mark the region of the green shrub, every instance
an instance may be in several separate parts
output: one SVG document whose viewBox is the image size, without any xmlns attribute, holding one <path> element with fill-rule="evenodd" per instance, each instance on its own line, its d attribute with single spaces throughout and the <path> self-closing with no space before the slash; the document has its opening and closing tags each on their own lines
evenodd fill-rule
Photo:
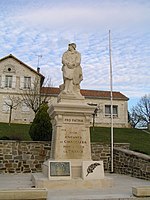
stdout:
<svg viewBox="0 0 150 200">
<path fill-rule="evenodd" d="M 1 138 L 0 136 L 0 140 L 9 140 L 11 139 L 7 136 L 2 136 Z"/>
<path fill-rule="evenodd" d="M 21 135 L 12 135 L 8 138 L 10 138 L 10 140 L 22 141 L 23 139 Z"/>
<path fill-rule="evenodd" d="M 47 112 L 48 108 L 48 105 L 47 104 L 43 104 L 40 108 L 38 112 L 37 112 L 30 128 L 29 133 L 32 139 L 32 140 L 37 141 L 51 141 L 52 135 L 52 126 L 49 115 Z"/>
<path fill-rule="evenodd" d="M 0 137 L 0 140 L 11 140 L 22 141 L 22 137 L 18 135 L 11 135 L 8 137 L 9 136 L 4 136 Z"/>
</svg>

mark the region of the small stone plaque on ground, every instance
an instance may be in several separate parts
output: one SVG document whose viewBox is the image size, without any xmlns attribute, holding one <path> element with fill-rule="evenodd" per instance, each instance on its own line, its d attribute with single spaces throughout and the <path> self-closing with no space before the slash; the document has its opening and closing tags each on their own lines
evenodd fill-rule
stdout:
<svg viewBox="0 0 150 200">
<path fill-rule="evenodd" d="M 64 179 L 62 180 L 71 179 L 71 165 L 69 161 L 49 161 L 49 179 L 53 179 L 57 180 Z"/>
<path fill-rule="evenodd" d="M 82 177 L 84 180 L 88 179 L 92 180 L 97 179 L 102 179 L 104 178 L 104 174 L 103 161 L 83 161 L 82 166 Z"/>
</svg>

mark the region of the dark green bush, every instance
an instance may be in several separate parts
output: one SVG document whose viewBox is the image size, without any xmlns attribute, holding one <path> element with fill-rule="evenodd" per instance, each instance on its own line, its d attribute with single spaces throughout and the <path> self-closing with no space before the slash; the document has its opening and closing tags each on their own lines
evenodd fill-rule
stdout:
<svg viewBox="0 0 150 200">
<path fill-rule="evenodd" d="M 51 141 L 52 135 L 52 126 L 49 115 L 47 112 L 48 108 L 48 105 L 47 104 L 43 104 L 40 108 L 38 112 L 36 114 L 32 124 L 29 131 L 30 137 L 33 139 L 31 140 L 38 141 Z"/>
<path fill-rule="evenodd" d="M 1 138 L 0 136 L 0 140 L 9 140 L 11 139 L 7 136 L 2 136 Z"/>
<path fill-rule="evenodd" d="M 22 141 L 22 137 L 17 135 L 11 135 L 8 137 L 9 136 L 4 136 L 0 137 L 0 140 L 11 140 Z"/>
<path fill-rule="evenodd" d="M 22 141 L 23 139 L 21 135 L 20 136 L 18 135 L 12 135 L 8 138 L 10 138 L 10 140 Z"/>
</svg>

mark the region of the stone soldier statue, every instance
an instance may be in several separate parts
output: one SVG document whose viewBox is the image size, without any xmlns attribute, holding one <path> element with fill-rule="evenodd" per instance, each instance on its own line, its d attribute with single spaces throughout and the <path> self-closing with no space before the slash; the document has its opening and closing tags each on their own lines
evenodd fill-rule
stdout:
<svg viewBox="0 0 150 200">
<path fill-rule="evenodd" d="M 68 50 L 63 54 L 62 58 L 62 62 L 63 66 L 62 65 L 63 77 L 64 83 L 62 89 L 64 94 L 71 94 L 80 93 L 80 83 L 83 79 L 82 73 L 82 69 L 80 65 L 81 61 L 81 56 L 79 52 L 77 51 L 76 50 L 76 44 L 74 43 L 72 43 L 68 45 Z"/>
</svg>

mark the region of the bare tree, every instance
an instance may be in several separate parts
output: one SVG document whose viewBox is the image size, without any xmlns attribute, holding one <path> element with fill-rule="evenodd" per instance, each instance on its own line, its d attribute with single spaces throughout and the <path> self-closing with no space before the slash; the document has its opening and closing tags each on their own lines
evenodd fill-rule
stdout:
<svg viewBox="0 0 150 200">
<path fill-rule="evenodd" d="M 22 95 L 21 94 L 23 102 L 25 103 L 27 107 L 31 108 L 34 112 L 34 113 L 38 113 L 37 112 L 42 104 L 47 102 L 49 97 L 48 96 L 48 95 L 41 93 L 41 87 L 40 80 L 38 79 L 34 79 L 36 80 L 32 83 L 32 87 L 30 87 L 25 90 L 23 90 Z M 44 84 L 50 84 L 51 79 L 46 79 L 46 80 Z"/>
<path fill-rule="evenodd" d="M 38 79 L 34 79 L 36 80 L 32 83 L 32 87 L 27 88 L 24 90 L 23 91 L 21 97 L 22 95 L 22 99 L 24 103 L 25 103 L 27 107 L 31 108 L 35 113 L 38 111 L 40 102 L 40 83 Z"/>
<path fill-rule="evenodd" d="M 12 96 L 8 96 L 8 98 L 5 102 L 5 106 L 6 104 L 9 108 L 9 121 L 8 122 L 10 127 L 11 122 L 12 112 L 13 109 L 17 109 L 17 106 L 21 103 L 21 99 L 18 97 Z"/>
<path fill-rule="evenodd" d="M 141 121 L 141 117 L 140 117 L 137 115 L 135 107 L 132 107 L 131 112 L 129 112 L 129 122 L 132 128 L 135 128 L 140 121 Z"/>
<path fill-rule="evenodd" d="M 135 127 L 137 125 L 142 127 L 143 126 L 149 128 L 150 122 L 150 94 L 143 96 L 137 104 L 137 105 L 133 107 L 131 111 L 131 115 L 134 126 Z"/>
</svg>

